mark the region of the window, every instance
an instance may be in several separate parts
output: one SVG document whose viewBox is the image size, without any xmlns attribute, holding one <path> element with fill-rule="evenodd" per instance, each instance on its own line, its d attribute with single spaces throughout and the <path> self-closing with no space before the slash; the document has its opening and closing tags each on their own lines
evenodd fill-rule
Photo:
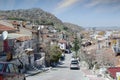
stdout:
<svg viewBox="0 0 120 80">
<path fill-rule="evenodd" d="M 0 72 L 2 72 L 3 68 L 3 64 L 0 64 Z"/>
<path fill-rule="evenodd" d="M 15 72 L 18 73 L 19 73 L 18 67 L 15 65 L 14 66 Z"/>
<path fill-rule="evenodd" d="M 5 72 L 10 73 L 10 70 L 8 66 L 7 67 Z"/>
<path fill-rule="evenodd" d="M 10 73 L 15 73 L 16 72 L 14 67 L 13 64 L 8 64 L 8 67 L 10 71 Z"/>
</svg>

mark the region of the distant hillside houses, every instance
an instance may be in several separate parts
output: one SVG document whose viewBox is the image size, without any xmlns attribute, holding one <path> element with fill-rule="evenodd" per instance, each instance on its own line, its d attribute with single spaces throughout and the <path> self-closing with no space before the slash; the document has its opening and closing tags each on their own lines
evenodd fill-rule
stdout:
<svg viewBox="0 0 120 80">
<path fill-rule="evenodd" d="M 91 37 L 97 40 L 103 40 L 107 39 L 111 36 L 112 32 L 113 31 L 109 31 L 101 32 L 103 31 L 98 31 L 93 34 L 89 36 L 91 36 Z"/>
</svg>

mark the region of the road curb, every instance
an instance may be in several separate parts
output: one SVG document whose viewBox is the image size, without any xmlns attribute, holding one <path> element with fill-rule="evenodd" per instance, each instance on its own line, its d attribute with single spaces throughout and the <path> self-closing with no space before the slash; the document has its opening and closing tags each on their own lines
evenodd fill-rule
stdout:
<svg viewBox="0 0 120 80">
<path fill-rule="evenodd" d="M 47 69 L 34 71 L 31 71 L 26 74 L 25 73 L 25 77 L 33 76 L 46 71 L 50 70 L 50 68 Z"/>
</svg>

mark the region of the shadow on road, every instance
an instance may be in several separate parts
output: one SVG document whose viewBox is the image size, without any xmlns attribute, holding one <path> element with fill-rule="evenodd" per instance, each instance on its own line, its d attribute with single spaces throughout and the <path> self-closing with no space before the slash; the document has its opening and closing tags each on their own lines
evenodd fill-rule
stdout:
<svg viewBox="0 0 120 80">
<path fill-rule="evenodd" d="M 58 66 L 55 68 L 70 68 L 67 66 Z"/>
<path fill-rule="evenodd" d="M 63 62 L 59 62 L 59 65 L 63 65 L 65 63 Z"/>
</svg>

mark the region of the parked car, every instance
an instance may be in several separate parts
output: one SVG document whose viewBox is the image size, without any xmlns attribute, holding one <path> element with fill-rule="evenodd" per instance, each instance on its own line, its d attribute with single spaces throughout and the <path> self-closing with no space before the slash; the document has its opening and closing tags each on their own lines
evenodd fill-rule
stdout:
<svg viewBox="0 0 120 80">
<path fill-rule="evenodd" d="M 80 69 L 79 62 L 77 59 L 73 59 L 72 61 L 71 59 L 70 68 L 71 69 Z"/>
<path fill-rule="evenodd" d="M 21 70 L 22 66 L 18 66 L 13 63 L 7 62 L 0 62 L 0 80 L 26 80 L 25 75 L 21 73 L 20 72 L 20 68 Z"/>
</svg>

